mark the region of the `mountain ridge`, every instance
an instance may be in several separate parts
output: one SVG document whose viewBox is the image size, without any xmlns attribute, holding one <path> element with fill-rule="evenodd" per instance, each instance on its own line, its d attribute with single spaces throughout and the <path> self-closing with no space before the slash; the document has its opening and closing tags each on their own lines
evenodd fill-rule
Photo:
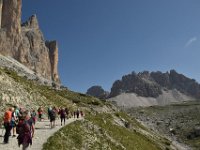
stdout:
<svg viewBox="0 0 200 150">
<path fill-rule="evenodd" d="M 200 98 L 200 84 L 196 81 L 187 77 L 184 75 L 179 73 L 174 70 L 171 70 L 168 72 L 163 73 L 159 71 L 155 72 L 151 72 L 145 71 L 137 73 L 133 71 L 132 73 L 122 76 L 121 80 L 116 80 L 113 84 L 110 92 L 108 96 L 106 98 L 104 95 L 104 99 L 113 98 L 124 93 L 134 93 L 138 96 L 143 97 L 149 98 L 147 97 L 155 98 L 155 99 L 162 95 L 164 90 L 166 92 L 176 90 L 181 93 L 181 94 L 187 96 L 192 98 L 190 99 L 196 99 Z M 92 87 L 88 89 L 87 94 L 94 96 L 96 96 L 98 91 L 98 95 L 102 95 L 106 93 L 107 92 L 101 88 L 103 87 L 99 86 L 95 86 L 100 88 L 96 88 L 96 93 L 91 93 L 93 92 L 88 90 L 92 88 Z"/>
<path fill-rule="evenodd" d="M 158 97 L 163 92 L 160 90 L 164 89 L 167 90 L 176 89 L 182 93 L 198 98 L 200 97 L 200 85 L 193 79 L 191 79 L 187 77 L 182 74 L 177 73 L 175 70 L 170 70 L 170 72 L 163 73 L 159 71 L 155 72 L 150 72 L 146 71 L 137 73 L 133 72 L 130 74 L 123 76 L 121 80 L 119 80 L 115 81 L 111 89 L 110 97 L 113 97 L 120 94 L 121 93 L 135 93 L 140 96 L 147 97 Z"/>
</svg>

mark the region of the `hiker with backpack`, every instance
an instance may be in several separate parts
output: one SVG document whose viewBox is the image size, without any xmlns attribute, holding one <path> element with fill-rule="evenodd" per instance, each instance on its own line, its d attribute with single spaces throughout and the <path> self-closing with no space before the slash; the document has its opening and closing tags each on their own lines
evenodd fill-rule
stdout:
<svg viewBox="0 0 200 150">
<path fill-rule="evenodd" d="M 83 111 L 81 109 L 80 112 L 81 117 L 85 116 L 84 115 Z"/>
<path fill-rule="evenodd" d="M 63 108 L 62 107 L 59 111 L 61 122 L 61 127 L 62 125 L 63 120 L 64 121 L 64 125 L 65 125 L 66 113 L 65 109 Z"/>
<path fill-rule="evenodd" d="M 3 120 L 4 120 L 5 136 L 4 134 L 4 144 L 8 144 L 9 140 L 9 137 L 11 132 L 12 126 L 11 125 L 12 113 L 14 110 L 14 108 L 10 108 L 5 112 L 4 116 Z"/>
<path fill-rule="evenodd" d="M 16 127 L 18 119 L 17 115 L 16 111 L 17 113 L 16 109 L 16 105 L 13 109 L 12 114 L 11 124 L 13 133 L 13 137 L 16 137 Z"/>
<path fill-rule="evenodd" d="M 19 134 L 17 138 L 18 142 L 18 146 L 22 145 L 22 149 L 25 150 L 27 149 L 29 145 L 32 145 L 32 137 L 33 139 L 35 129 L 34 128 L 34 124 L 32 118 L 31 119 L 29 111 L 26 110 L 19 119 L 19 123 L 17 125 L 16 130 L 17 134 Z"/>
<path fill-rule="evenodd" d="M 39 121 L 42 121 L 43 117 L 42 119 L 43 115 L 42 117 L 44 111 L 43 110 L 42 106 L 41 105 L 38 109 L 38 115 Z"/>
<path fill-rule="evenodd" d="M 66 114 L 66 118 L 69 119 L 69 110 L 66 106 L 65 110 Z"/>
<path fill-rule="evenodd" d="M 50 119 L 50 111 L 52 110 L 51 106 L 49 107 L 48 107 L 47 111 L 48 115 L 48 119 Z"/>
<path fill-rule="evenodd" d="M 36 122 L 37 117 L 36 119 L 37 115 L 35 109 L 32 109 L 31 113 L 31 117 L 35 126 Z"/>
<path fill-rule="evenodd" d="M 77 107 L 76 113 L 76 117 L 79 118 L 80 113 L 80 109 L 78 108 Z"/>
<path fill-rule="evenodd" d="M 55 127 L 55 123 L 57 110 L 56 107 L 53 107 L 53 109 L 51 109 L 49 113 L 50 123 L 50 127 L 53 128 Z"/>
</svg>

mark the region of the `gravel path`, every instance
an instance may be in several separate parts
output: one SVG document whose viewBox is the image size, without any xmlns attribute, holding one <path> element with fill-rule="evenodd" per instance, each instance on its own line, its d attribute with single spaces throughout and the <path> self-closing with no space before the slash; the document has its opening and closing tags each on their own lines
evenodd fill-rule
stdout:
<svg viewBox="0 0 200 150">
<path fill-rule="evenodd" d="M 64 127 L 60 125 L 60 120 L 56 120 L 56 127 L 52 129 L 50 129 L 50 124 L 48 120 L 45 120 L 41 122 L 37 122 L 35 128 L 36 128 L 35 133 L 35 135 L 33 139 L 33 143 L 31 147 L 28 148 L 28 150 L 41 150 L 43 145 L 47 140 L 50 136 L 51 136 L 57 131 L 61 128 Z M 18 146 L 16 137 L 10 137 L 9 140 L 9 144 L 3 144 L 3 137 L 0 137 L 0 150 L 20 150 L 22 149 L 22 145 L 20 148 Z M 66 120 L 66 125 L 68 125 L 78 119 L 75 119 L 71 118 L 71 119 Z M 2 130 L 1 128 L 0 131 L 0 135 L 2 135 Z M 3 131 L 4 133 L 5 131 L 5 130 Z"/>
</svg>

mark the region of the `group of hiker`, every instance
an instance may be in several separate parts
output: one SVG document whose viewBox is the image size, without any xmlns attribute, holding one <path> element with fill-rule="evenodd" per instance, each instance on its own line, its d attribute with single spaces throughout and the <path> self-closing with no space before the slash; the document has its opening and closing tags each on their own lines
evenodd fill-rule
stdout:
<svg viewBox="0 0 200 150">
<path fill-rule="evenodd" d="M 83 117 L 83 111 L 81 111 L 78 107 L 77 110 L 69 112 L 71 111 L 67 108 L 62 107 L 60 108 L 52 107 L 54 108 L 50 107 L 48 109 L 48 118 L 50 121 L 50 126 L 51 128 L 55 127 L 56 114 L 58 114 L 60 117 L 61 122 L 61 126 L 62 126 L 64 122 L 64 126 L 65 124 L 66 119 L 68 119 L 72 117 L 76 118 Z"/>
<path fill-rule="evenodd" d="M 33 110 L 35 109 L 29 110 L 25 109 L 15 106 L 9 108 L 5 111 L 3 120 L 3 124 L 5 129 L 4 140 L 4 144 L 6 144 L 9 142 L 9 138 L 11 135 L 16 138 L 16 134 L 18 134 L 17 138 L 19 147 L 21 145 L 22 145 L 22 149 L 25 150 L 30 145 L 32 145 L 32 138 L 34 137 L 35 127 L 36 121 L 43 121 L 45 112 L 43 108 L 44 107 L 39 107 L 37 111 Z M 65 120 L 70 118 L 72 117 L 76 118 L 83 117 L 83 111 L 81 111 L 77 107 L 77 110 L 75 111 L 70 112 L 68 108 L 60 107 L 62 108 L 50 107 L 49 107 L 47 111 L 48 118 L 50 121 L 50 128 L 54 128 L 56 124 L 55 123 L 56 118 L 60 117 L 61 123 L 61 127 L 64 123 L 65 126 Z"/>
<path fill-rule="evenodd" d="M 29 111 L 28 110 L 21 108 L 20 109 L 16 106 L 12 107 L 11 107 L 6 110 L 4 115 L 3 122 L 5 130 L 4 139 L 4 144 L 8 144 L 9 140 L 9 136 L 11 136 L 11 134 L 11 133 L 13 134 L 12 136 L 16 138 L 16 134 L 18 134 L 17 138 L 18 142 L 18 146 L 23 145 L 23 148 L 21 149 L 25 150 L 28 146 L 32 144 L 32 137 L 33 139 L 35 129 L 34 126 L 36 119 L 36 114 L 34 114 L 35 110 Z M 12 132 L 11 131 L 12 129 Z"/>
</svg>

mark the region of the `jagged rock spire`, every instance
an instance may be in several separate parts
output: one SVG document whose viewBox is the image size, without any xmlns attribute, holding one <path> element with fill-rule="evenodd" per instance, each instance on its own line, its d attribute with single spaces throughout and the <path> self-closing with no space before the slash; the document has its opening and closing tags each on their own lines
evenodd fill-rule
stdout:
<svg viewBox="0 0 200 150">
<path fill-rule="evenodd" d="M 28 28 L 32 28 L 39 29 L 39 26 L 36 14 L 32 15 L 28 20 L 27 22 L 26 20 L 26 22 L 21 25 L 24 26 Z"/>
</svg>

